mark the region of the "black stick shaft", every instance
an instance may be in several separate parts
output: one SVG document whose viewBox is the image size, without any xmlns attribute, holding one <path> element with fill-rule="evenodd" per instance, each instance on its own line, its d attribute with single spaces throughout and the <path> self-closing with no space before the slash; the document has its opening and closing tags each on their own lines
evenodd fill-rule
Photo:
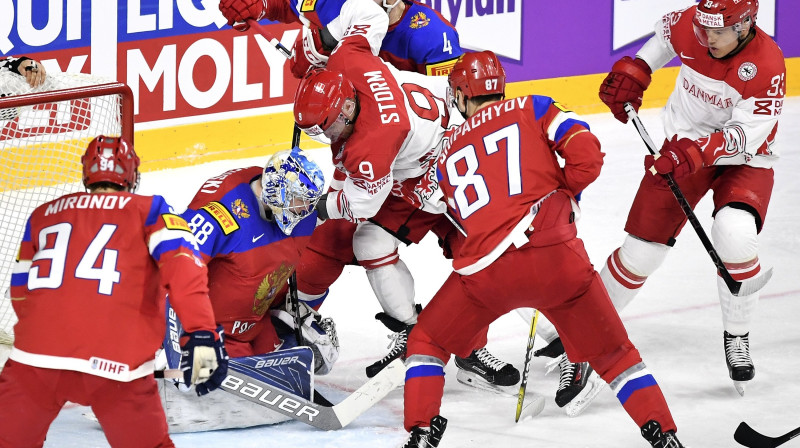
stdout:
<svg viewBox="0 0 800 448">
<path fill-rule="evenodd" d="M 735 281 L 725 266 L 703 228 L 688 202 L 671 174 L 668 173 L 663 176 L 685 215 L 697 234 L 715 266 L 726 285 L 733 295 L 738 295 L 741 288 L 741 282 Z M 629 103 L 625 103 L 625 108 L 626 112 L 636 128 L 650 153 L 655 156 L 657 153 L 655 146 L 635 110 Z"/>
</svg>

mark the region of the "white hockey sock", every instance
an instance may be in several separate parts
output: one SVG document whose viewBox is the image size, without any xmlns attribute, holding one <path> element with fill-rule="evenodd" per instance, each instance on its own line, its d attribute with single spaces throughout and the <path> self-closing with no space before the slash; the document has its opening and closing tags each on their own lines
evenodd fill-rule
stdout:
<svg viewBox="0 0 800 448">
<path fill-rule="evenodd" d="M 413 277 L 405 264 L 401 259 L 394 264 L 366 270 L 367 276 L 374 292 L 385 313 L 394 318 L 408 325 L 416 324 L 417 318 L 414 301 L 415 294 Z"/>
<path fill-rule="evenodd" d="M 617 256 L 619 249 L 610 255 L 600 274 L 601 279 L 608 293 L 617 312 L 621 312 L 635 297 L 641 289 L 647 277 L 637 276 L 626 269 L 619 261 Z"/>
<path fill-rule="evenodd" d="M 748 333 L 755 313 L 760 295 L 760 292 L 744 296 L 737 297 L 732 294 L 722 278 L 718 275 L 717 280 L 724 329 L 730 334 L 740 336 Z M 733 277 L 739 281 L 746 280 L 761 275 L 760 265 L 756 259 L 755 264 L 751 266 L 745 272 L 730 265 L 726 264 L 726 266 Z"/>
</svg>

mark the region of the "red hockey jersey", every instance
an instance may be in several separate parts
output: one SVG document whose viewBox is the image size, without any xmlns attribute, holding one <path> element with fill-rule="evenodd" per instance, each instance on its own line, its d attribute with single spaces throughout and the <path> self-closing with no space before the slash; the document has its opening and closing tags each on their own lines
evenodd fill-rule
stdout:
<svg viewBox="0 0 800 448">
<path fill-rule="evenodd" d="M 537 202 L 555 190 L 562 189 L 577 194 L 598 177 L 603 157 L 598 140 L 590 133 L 588 124 L 546 96 L 531 96 L 510 99 L 492 104 L 481 109 L 453 131 L 439 156 L 436 171 L 439 186 L 452 216 L 461 224 L 467 235 L 454 256 L 454 269 L 461 274 L 468 275 L 479 271 L 493 262 L 513 243 L 527 242 L 526 232 L 533 221 Z M 557 156 L 564 159 L 563 169 Z"/>
<path fill-rule="evenodd" d="M 316 225 L 317 213 L 313 213 L 298 223 L 289 236 L 285 235 L 274 221 L 265 219 L 263 207 L 253 191 L 251 182 L 260 182 L 262 167 L 250 167 L 229 171 L 205 181 L 183 215 L 196 237 L 201 255 L 208 264 L 210 296 L 217 321 L 222 324 L 228 337 L 240 341 L 251 341 L 261 330 L 254 325 L 263 319 L 270 307 L 282 303 L 289 279 Z"/>
<path fill-rule="evenodd" d="M 161 196 L 143 196 L 121 193 L 74 193 L 46 203 L 34 210 L 26 225 L 11 283 L 12 303 L 19 320 L 15 327 L 15 341 L 10 358 L 18 362 L 38 367 L 78 371 L 120 381 L 129 381 L 153 373 L 154 352 L 161 346 L 165 331 L 165 300 L 158 288 L 169 290 L 172 304 L 188 332 L 201 330 L 214 331 L 216 326 L 208 297 L 206 267 L 201 261 L 189 227 L 181 217 L 171 213 L 170 208 Z"/>
</svg>

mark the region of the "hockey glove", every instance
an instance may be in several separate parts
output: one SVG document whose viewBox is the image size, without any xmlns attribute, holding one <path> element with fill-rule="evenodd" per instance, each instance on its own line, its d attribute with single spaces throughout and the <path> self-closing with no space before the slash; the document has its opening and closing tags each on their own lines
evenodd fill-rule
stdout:
<svg viewBox="0 0 800 448">
<path fill-rule="evenodd" d="M 221 0 L 219 4 L 219 9 L 227 20 L 229 25 L 239 31 L 245 31 L 250 28 L 245 20 L 253 18 L 257 21 L 263 18 L 266 14 L 268 9 L 267 0 Z"/>
<path fill-rule="evenodd" d="M 304 26 L 301 33 L 297 38 L 294 44 L 292 56 L 289 62 L 292 74 L 297 78 L 302 78 L 311 67 L 325 67 L 331 52 L 324 48 L 320 34 L 321 30 L 315 26 L 308 27 Z"/>
<path fill-rule="evenodd" d="M 651 81 L 651 76 L 652 71 L 645 61 L 641 59 L 635 59 L 625 56 L 614 64 L 611 71 L 600 85 L 599 98 L 609 107 L 615 118 L 623 123 L 627 123 L 628 117 L 624 109 L 624 104 L 629 101 L 637 112 L 641 106 L 643 93 L 648 87 Z"/>
<path fill-rule="evenodd" d="M 315 363 L 314 370 L 317 375 L 324 375 L 330 372 L 339 355 L 339 343 L 335 325 L 332 319 L 322 317 L 305 303 L 300 300 L 298 313 L 300 317 L 303 345 L 309 346 L 314 354 Z M 287 299 L 285 309 L 276 309 L 270 310 L 272 321 L 279 335 L 284 341 L 281 349 L 291 348 L 299 345 L 295 339 L 294 332 L 294 320 L 291 305 Z"/>
<path fill-rule="evenodd" d="M 678 139 L 677 136 L 672 139 L 665 142 L 660 151 L 660 156 L 657 158 L 651 155 L 646 156 L 645 161 L 645 167 L 649 172 L 652 167 L 659 174 L 673 173 L 674 178 L 678 178 L 693 173 L 703 166 L 702 153 L 700 149 L 693 140 L 686 138 L 682 138 Z"/>
<path fill-rule="evenodd" d="M 181 338 L 181 355 L 180 368 L 184 375 L 184 381 L 186 385 L 194 384 L 196 393 L 201 396 L 219 387 L 227 375 L 229 357 L 225 349 L 222 326 L 218 326 L 215 332 L 207 331 L 198 331 L 190 333 L 184 333 Z"/>
</svg>

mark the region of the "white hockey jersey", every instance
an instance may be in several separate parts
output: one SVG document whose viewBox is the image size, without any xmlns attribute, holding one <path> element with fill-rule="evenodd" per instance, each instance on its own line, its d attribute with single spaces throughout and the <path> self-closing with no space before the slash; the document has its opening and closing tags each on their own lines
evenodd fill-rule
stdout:
<svg viewBox="0 0 800 448">
<path fill-rule="evenodd" d="M 353 84 L 357 92 L 360 109 L 353 134 L 343 143 L 335 143 L 332 147 L 334 163 L 339 170 L 347 174 L 341 193 L 337 193 L 337 204 L 347 220 L 356 221 L 372 217 L 380 208 L 396 182 L 424 174 L 437 155 L 437 147 L 447 128 L 463 123 L 463 119 L 448 99 L 448 77 L 432 77 L 413 72 L 400 71 L 370 54 L 365 41 L 345 41 L 332 55 L 328 63 L 330 69 L 341 71 Z"/>
<path fill-rule="evenodd" d="M 746 164 L 755 167 L 770 168 L 778 158 L 775 136 L 785 94 L 786 72 L 783 54 L 775 42 L 759 28 L 755 27 L 755 36 L 736 54 L 720 59 L 711 58 L 707 48 L 701 45 L 694 34 L 692 21 L 696 6 L 665 15 L 656 25 L 655 35 L 636 54 L 655 71 L 678 55 L 682 63 L 674 89 L 662 115 L 666 137 L 676 136 L 695 140 L 702 150 L 705 166 Z"/>
</svg>

